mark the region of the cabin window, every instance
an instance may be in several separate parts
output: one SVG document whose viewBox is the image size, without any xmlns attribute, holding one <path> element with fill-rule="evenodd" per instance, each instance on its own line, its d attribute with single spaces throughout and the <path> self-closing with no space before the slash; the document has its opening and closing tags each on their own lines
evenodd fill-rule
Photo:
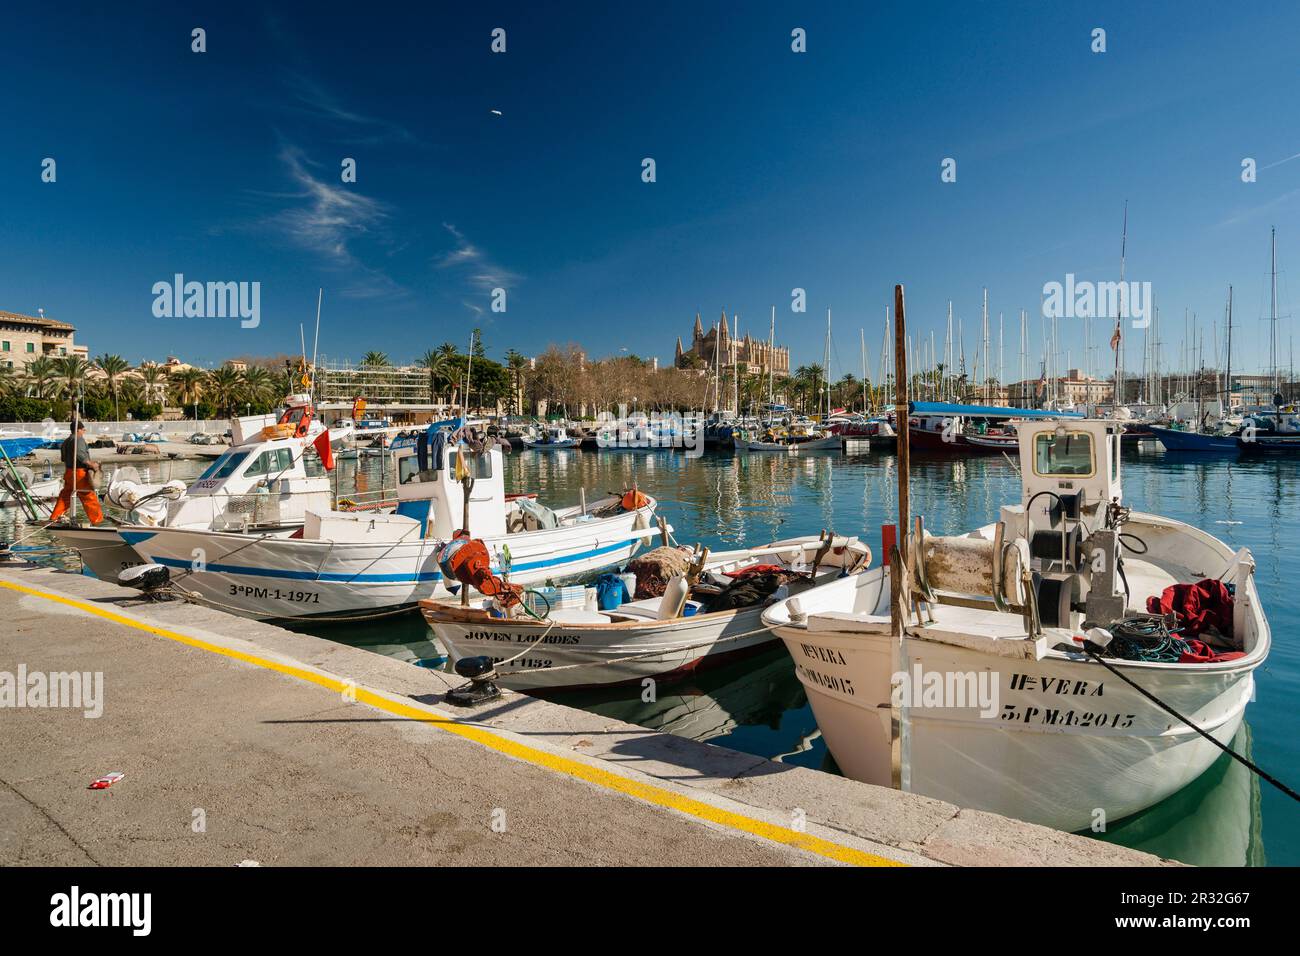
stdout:
<svg viewBox="0 0 1300 956">
<path fill-rule="evenodd" d="M 436 480 L 437 472 L 432 469 L 420 470 L 418 454 L 408 454 L 397 458 L 398 472 L 398 480 L 400 484 L 429 482 Z"/>
<path fill-rule="evenodd" d="M 1112 458 L 1111 475 L 1112 481 L 1118 481 L 1119 477 L 1121 441 L 1120 436 L 1117 434 L 1112 437 Z"/>
<path fill-rule="evenodd" d="M 490 479 L 492 476 L 491 455 L 487 453 L 480 455 L 469 455 L 465 457 L 467 473 L 475 479 Z M 453 476 L 456 472 L 458 451 L 447 452 L 447 465 Z"/>
<path fill-rule="evenodd" d="M 306 477 L 311 478 L 322 477 L 327 476 L 327 470 L 313 446 L 309 445 L 304 449 L 302 460 Z"/>
<path fill-rule="evenodd" d="M 276 476 L 292 467 L 294 461 L 292 449 L 285 447 L 263 451 L 244 471 L 244 477 L 271 476 Z"/>
<path fill-rule="evenodd" d="M 1035 447 L 1034 465 L 1036 474 L 1043 476 L 1090 476 L 1094 473 L 1092 441 L 1090 434 L 1079 432 L 1068 432 L 1059 436 L 1053 432 L 1043 432 L 1035 437 Z"/>
<path fill-rule="evenodd" d="M 200 476 L 199 480 L 221 480 L 229 477 L 234 471 L 247 457 L 248 451 L 228 451 L 220 457 L 206 470 Z"/>
</svg>

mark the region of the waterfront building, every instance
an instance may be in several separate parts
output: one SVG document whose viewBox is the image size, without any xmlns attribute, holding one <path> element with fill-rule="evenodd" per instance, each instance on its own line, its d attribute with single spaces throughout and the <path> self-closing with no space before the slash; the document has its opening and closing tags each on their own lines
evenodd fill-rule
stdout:
<svg viewBox="0 0 1300 956">
<path fill-rule="evenodd" d="M 21 371 L 27 363 L 39 357 L 56 358 L 70 356 L 88 357 L 88 348 L 74 343 L 75 328 L 70 324 L 45 317 L 42 309 L 38 309 L 38 316 L 33 316 L 0 310 L 0 364 L 16 371 Z"/>
</svg>

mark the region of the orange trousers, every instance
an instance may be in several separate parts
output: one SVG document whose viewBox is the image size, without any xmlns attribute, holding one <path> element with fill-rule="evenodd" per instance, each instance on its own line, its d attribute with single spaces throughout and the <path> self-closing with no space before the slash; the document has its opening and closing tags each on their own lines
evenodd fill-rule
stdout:
<svg viewBox="0 0 1300 956">
<path fill-rule="evenodd" d="M 51 522 L 62 516 L 70 507 L 72 495 L 75 491 L 87 517 L 93 525 L 98 525 L 103 519 L 101 504 L 95 491 L 88 470 L 83 468 L 65 470 L 63 487 L 50 517 Z"/>
</svg>

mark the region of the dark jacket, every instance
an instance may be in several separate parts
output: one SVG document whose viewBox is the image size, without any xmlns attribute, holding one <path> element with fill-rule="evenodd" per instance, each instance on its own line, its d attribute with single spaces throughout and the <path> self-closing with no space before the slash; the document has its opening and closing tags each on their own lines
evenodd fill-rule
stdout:
<svg viewBox="0 0 1300 956">
<path fill-rule="evenodd" d="M 61 459 L 65 467 L 70 469 L 87 467 L 91 460 L 89 451 L 86 441 L 81 436 L 71 435 L 61 444 Z"/>
</svg>

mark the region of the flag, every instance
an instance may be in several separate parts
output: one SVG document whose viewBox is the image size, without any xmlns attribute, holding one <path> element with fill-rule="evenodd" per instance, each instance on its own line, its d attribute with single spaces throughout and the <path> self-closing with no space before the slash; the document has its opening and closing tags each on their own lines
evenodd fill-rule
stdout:
<svg viewBox="0 0 1300 956">
<path fill-rule="evenodd" d="M 1113 351 L 1118 349 L 1121 339 L 1120 325 L 1117 323 L 1116 327 L 1110 340 L 1110 346 Z"/>
<path fill-rule="evenodd" d="M 331 448 L 329 431 L 325 428 L 313 442 L 313 446 L 317 452 L 326 470 L 332 470 L 334 466 L 334 461 Z"/>
</svg>

